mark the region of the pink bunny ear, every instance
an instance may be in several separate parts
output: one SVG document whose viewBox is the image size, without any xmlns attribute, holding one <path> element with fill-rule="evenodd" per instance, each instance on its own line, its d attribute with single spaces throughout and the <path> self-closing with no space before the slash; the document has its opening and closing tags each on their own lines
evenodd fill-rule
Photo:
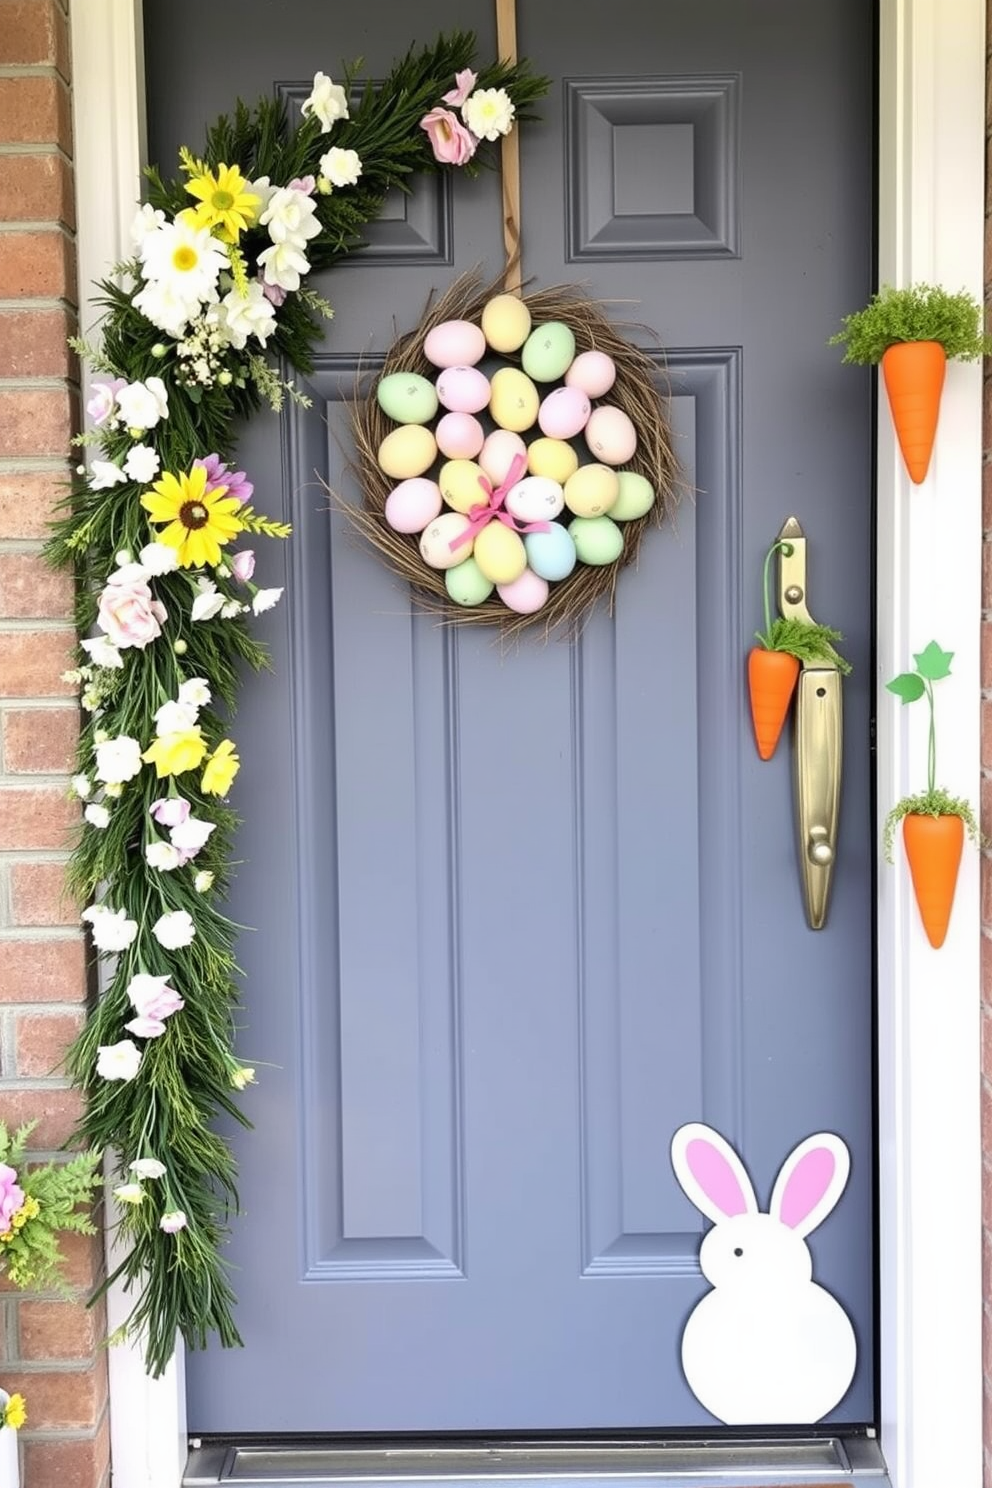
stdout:
<svg viewBox="0 0 992 1488">
<path fill-rule="evenodd" d="M 838 1136 L 828 1133 L 818 1133 L 799 1144 L 784 1162 L 775 1182 L 770 1205 L 770 1214 L 802 1237 L 807 1235 L 823 1221 L 837 1203 L 845 1187 L 850 1172 L 850 1157 L 846 1145 Z"/>
<path fill-rule="evenodd" d="M 701 1123 L 688 1123 L 677 1130 L 672 1139 L 671 1158 L 677 1180 L 692 1203 L 704 1214 L 715 1222 L 741 1214 L 757 1212 L 757 1204 L 752 1184 L 736 1152 L 717 1131 Z"/>
</svg>

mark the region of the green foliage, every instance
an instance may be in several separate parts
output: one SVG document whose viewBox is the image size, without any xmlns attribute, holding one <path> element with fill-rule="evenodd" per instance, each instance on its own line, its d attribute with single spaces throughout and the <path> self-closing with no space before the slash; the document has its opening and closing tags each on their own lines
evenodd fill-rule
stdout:
<svg viewBox="0 0 992 1488">
<path fill-rule="evenodd" d="M 11 1136 L 5 1123 L 0 1120 L 0 1162 L 16 1170 L 16 1183 L 26 1197 L 19 1213 L 13 1216 L 9 1229 L 0 1236 L 0 1270 L 18 1287 L 66 1289 L 61 1274 L 60 1233 L 94 1234 L 95 1228 L 87 1213 L 78 1206 L 90 1204 L 100 1183 L 100 1153 L 91 1149 L 66 1161 L 30 1166 L 25 1161 L 27 1142 L 37 1123 L 25 1124 Z"/>
<path fill-rule="evenodd" d="M 899 289 L 887 285 L 874 294 L 867 307 L 842 318 L 842 329 L 829 340 L 830 345 L 841 344 L 845 346 L 844 362 L 871 364 L 878 363 L 889 346 L 903 342 L 934 341 L 942 344 L 949 359 L 973 360 L 992 352 L 992 338 L 984 332 L 982 307 L 964 290 L 953 294 L 938 286 L 918 284 Z"/>
<path fill-rule="evenodd" d="M 833 664 L 844 674 L 850 674 L 851 664 L 837 652 L 834 643 L 843 639 L 839 632 L 827 626 L 794 618 L 776 617 L 766 632 L 755 632 L 758 642 L 767 649 L 789 653 L 805 663 L 827 662 Z"/>
<path fill-rule="evenodd" d="M 982 835 L 970 804 L 965 799 L 953 797 L 942 788 L 933 788 L 919 794 L 902 798 L 888 813 L 883 830 L 883 842 L 885 857 L 891 864 L 894 860 L 894 842 L 897 825 L 908 815 L 928 815 L 936 818 L 945 815 L 957 815 L 964 821 L 969 838 L 977 844 L 982 842 Z"/>
</svg>

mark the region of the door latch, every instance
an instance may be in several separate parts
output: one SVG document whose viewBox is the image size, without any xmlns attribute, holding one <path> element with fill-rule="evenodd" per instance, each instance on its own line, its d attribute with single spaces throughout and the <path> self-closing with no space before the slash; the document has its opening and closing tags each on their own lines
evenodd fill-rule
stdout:
<svg viewBox="0 0 992 1488">
<path fill-rule="evenodd" d="M 836 665 L 827 658 L 811 663 L 803 660 L 797 687 L 794 741 L 795 809 L 800 868 L 807 918 L 811 928 L 818 931 L 825 923 L 837 844 L 842 763 L 842 677 Z M 779 534 L 779 541 L 787 546 L 779 549 L 778 602 L 782 617 L 813 623 L 807 604 L 806 538 L 797 518 L 788 517 Z"/>
</svg>

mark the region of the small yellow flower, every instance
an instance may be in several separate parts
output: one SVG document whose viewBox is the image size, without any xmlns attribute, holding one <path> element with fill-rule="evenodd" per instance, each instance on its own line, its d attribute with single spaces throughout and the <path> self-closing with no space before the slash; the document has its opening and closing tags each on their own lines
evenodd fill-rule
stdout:
<svg viewBox="0 0 992 1488">
<path fill-rule="evenodd" d="M 2 1425 L 17 1430 L 26 1423 L 27 1416 L 24 1398 L 21 1394 L 15 1393 L 9 1397 L 7 1404 L 2 1413 Z"/>
<path fill-rule="evenodd" d="M 242 504 L 238 499 L 226 496 L 227 486 L 219 486 L 210 491 L 206 491 L 207 471 L 203 466 L 195 466 L 189 473 L 165 472 L 139 500 L 154 523 L 168 523 L 158 535 L 158 542 L 176 549 L 180 567 L 216 566 L 221 560 L 221 546 L 225 545 L 242 530 L 243 525 L 236 515 Z"/>
<path fill-rule="evenodd" d="M 207 744 L 203 737 L 201 728 L 197 725 L 187 729 L 164 734 L 155 739 L 141 757 L 145 762 L 155 764 L 157 778 L 181 774 L 199 766 L 207 751 Z"/>
<path fill-rule="evenodd" d="M 247 189 L 249 183 L 236 166 L 228 166 L 222 163 L 214 172 L 207 171 L 187 182 L 186 190 L 199 200 L 199 205 L 184 212 L 182 216 L 197 228 L 219 228 L 217 235 L 223 242 L 236 243 L 241 232 L 255 223 L 262 198 Z"/>
<path fill-rule="evenodd" d="M 227 794 L 235 777 L 240 769 L 240 762 L 233 741 L 225 739 L 218 744 L 213 754 L 209 759 L 203 773 L 201 787 L 205 793 L 223 796 Z"/>
<path fill-rule="evenodd" d="M 0 1233 L 0 1242 L 9 1243 L 14 1237 L 14 1231 L 12 1228 Z"/>
</svg>

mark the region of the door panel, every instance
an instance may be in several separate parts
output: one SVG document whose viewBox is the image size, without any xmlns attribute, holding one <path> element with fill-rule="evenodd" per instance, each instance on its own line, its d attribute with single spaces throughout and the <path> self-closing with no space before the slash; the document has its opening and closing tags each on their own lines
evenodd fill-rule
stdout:
<svg viewBox="0 0 992 1488">
<path fill-rule="evenodd" d="M 404 1432 L 713 1428 L 681 1377 L 680 1329 L 705 1288 L 696 1257 L 704 1223 L 676 1186 L 667 1157 L 672 1132 L 686 1120 L 708 1120 L 741 1150 L 763 1204 L 786 1151 L 815 1129 L 838 1131 L 852 1148 L 852 1181 L 837 1210 L 811 1238 L 816 1275 L 855 1319 L 860 1367 L 833 1421 L 873 1418 L 870 824 L 868 768 L 870 473 L 867 382 L 824 346 L 842 313 L 866 298 L 870 278 L 872 143 L 870 15 L 854 0 L 788 5 L 785 0 L 616 0 L 563 27 L 558 7 L 519 6 L 520 50 L 556 79 L 539 124 L 521 132 L 525 271 L 545 284 L 578 278 L 621 319 L 649 324 L 669 351 L 660 371 L 687 480 L 695 492 L 620 580 L 615 616 L 597 611 L 576 641 L 526 639 L 504 654 L 486 629 L 446 629 L 424 614 L 329 505 L 321 479 L 353 501 L 346 402 L 399 331 L 415 325 L 428 295 L 477 262 L 500 268 L 498 180 L 423 182 L 376 227 L 369 246 L 317 284 L 337 312 L 308 388 L 314 408 L 252 421 L 239 446 L 262 508 L 293 520 L 292 543 L 264 555 L 263 584 L 287 584 L 285 607 L 263 617 L 276 673 L 247 684 L 236 730 L 244 762 L 235 799 L 245 812 L 233 917 L 258 928 L 239 948 L 247 973 L 242 1053 L 262 1077 L 246 1102 L 255 1132 L 231 1135 L 241 1163 L 243 1209 L 230 1247 L 246 1349 L 188 1359 L 193 1431 Z M 790 513 L 809 533 L 813 613 L 843 628 L 855 673 L 845 685 L 845 785 L 833 903 L 823 932 L 806 929 L 794 852 L 788 750 L 761 764 L 749 736 L 742 663 L 760 616 L 760 558 Z M 223 106 L 216 57 L 245 99 L 279 86 L 298 106 L 314 73 L 357 55 L 380 77 L 412 38 L 400 6 L 236 5 L 145 0 L 151 157 L 167 163 Z M 494 48 L 490 7 L 434 1 L 418 32 L 474 24 L 484 53 Z"/>
</svg>

